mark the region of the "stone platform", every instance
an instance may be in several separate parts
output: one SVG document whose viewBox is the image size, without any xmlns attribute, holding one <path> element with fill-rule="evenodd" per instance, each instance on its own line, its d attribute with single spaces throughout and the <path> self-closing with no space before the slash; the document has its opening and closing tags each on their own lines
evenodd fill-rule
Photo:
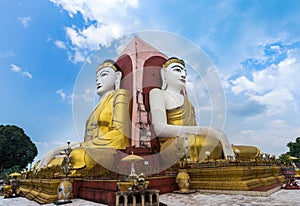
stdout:
<svg viewBox="0 0 300 206">
<path fill-rule="evenodd" d="M 30 200 L 34 200 L 40 204 L 52 203 L 58 199 L 57 190 L 59 184 L 61 183 L 62 179 L 21 179 L 20 182 L 20 190 L 23 194 L 23 196 Z"/>
<path fill-rule="evenodd" d="M 210 191 L 220 191 L 222 194 L 225 191 L 233 193 L 236 192 L 251 191 L 254 195 L 259 192 L 261 192 L 259 188 L 270 188 L 268 190 L 275 189 L 270 187 L 274 185 L 277 186 L 281 185 L 285 178 L 282 174 L 279 166 L 268 164 L 270 165 L 257 165 L 236 163 L 212 164 L 205 164 L 189 166 L 188 167 L 187 171 L 190 176 L 190 188 L 197 191 L 209 192 Z M 120 189 L 118 186 L 118 180 L 104 180 L 77 178 L 72 178 L 73 190 L 73 194 L 74 198 L 78 198 L 108 205 L 116 205 L 116 194 Z M 26 179 L 20 181 L 20 188 L 27 198 L 35 201 L 41 204 L 51 203 L 57 200 L 57 187 L 61 180 L 62 179 Z M 160 195 L 178 190 L 178 187 L 176 181 L 176 172 L 147 178 L 147 181 L 149 181 L 148 190 L 158 190 Z"/>
<path fill-rule="evenodd" d="M 73 186 L 73 197 L 87 200 L 108 205 L 116 205 L 116 194 L 119 190 L 118 185 L 118 180 L 103 180 L 76 178 L 71 179 Z M 62 179 L 22 179 L 20 182 L 20 189 L 23 193 L 26 198 L 30 200 L 34 200 L 40 204 L 47 204 L 55 202 L 58 198 L 57 193 L 57 188 Z M 159 191 L 159 195 L 160 194 L 171 192 L 178 189 L 177 184 L 175 180 L 176 176 L 162 176 L 149 178 L 146 180 L 149 181 L 148 190 L 154 190 Z"/>
<path fill-rule="evenodd" d="M 273 165 L 263 165 L 237 164 L 233 163 L 225 165 L 216 164 L 212 164 L 198 165 L 197 167 L 189 168 L 187 171 L 190 176 L 190 188 L 193 189 L 218 190 L 227 190 L 248 191 L 255 190 L 255 189 L 276 184 L 282 184 L 286 178 L 282 174 L 279 166 Z"/>
</svg>

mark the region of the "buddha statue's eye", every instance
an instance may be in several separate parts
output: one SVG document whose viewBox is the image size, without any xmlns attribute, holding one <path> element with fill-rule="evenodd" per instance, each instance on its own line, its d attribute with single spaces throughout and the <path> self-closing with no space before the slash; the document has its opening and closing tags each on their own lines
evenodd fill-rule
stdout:
<svg viewBox="0 0 300 206">
<path fill-rule="evenodd" d="M 173 71 L 179 72 L 183 71 L 182 70 L 178 68 L 174 68 Z"/>
<path fill-rule="evenodd" d="M 102 72 L 100 75 L 100 77 L 103 77 L 108 75 L 108 72 Z"/>
<path fill-rule="evenodd" d="M 183 73 L 181 72 L 185 70 L 185 69 L 178 65 L 175 65 L 171 67 L 172 69 L 172 71 L 180 73 Z"/>
</svg>

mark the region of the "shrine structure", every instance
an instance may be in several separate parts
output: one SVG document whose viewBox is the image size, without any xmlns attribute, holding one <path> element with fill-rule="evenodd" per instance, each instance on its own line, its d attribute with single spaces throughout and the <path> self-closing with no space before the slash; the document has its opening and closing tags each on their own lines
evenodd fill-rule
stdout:
<svg viewBox="0 0 300 206">
<path fill-rule="evenodd" d="M 167 56 L 160 52 L 150 45 L 137 37 L 135 37 L 122 52 L 116 62 L 122 70 L 123 76 L 122 88 L 127 89 L 132 92 L 133 96 L 131 118 L 132 123 L 131 138 L 131 146 L 138 148 L 146 148 L 152 152 L 150 153 L 155 153 L 159 152 L 159 144 L 154 134 L 150 119 L 149 93 L 152 88 L 160 88 L 161 84 L 160 70 L 162 65 L 168 58 Z M 144 152 L 147 150 L 139 150 Z"/>
<path fill-rule="evenodd" d="M 149 93 L 152 89 L 161 87 L 162 83 L 160 70 L 169 57 L 156 49 L 138 37 L 134 37 L 127 46 L 120 54 L 116 61 L 123 73 L 121 88 L 129 90 L 132 93 L 130 119 L 131 117 L 131 141 L 130 146 L 125 149 L 119 149 L 114 156 L 114 160 L 119 164 L 114 167 L 122 167 L 124 172 L 129 175 L 132 168 L 129 163 L 121 160 L 125 157 L 132 154 L 142 157 L 144 159 L 136 162 L 134 166 L 137 173 L 145 173 L 147 176 L 146 180 L 147 186 L 141 190 L 132 188 L 132 184 L 124 179 L 125 175 L 104 169 L 99 165 L 88 171 L 84 171 L 78 175 L 69 177 L 73 185 L 72 198 L 80 198 L 110 205 L 142 204 L 141 201 L 151 201 L 151 204 L 159 204 L 159 194 L 167 193 L 177 191 L 184 193 L 203 189 L 208 190 L 234 190 L 251 191 L 266 187 L 273 188 L 281 184 L 284 180 L 279 167 L 274 157 L 267 155 L 264 156 L 260 155 L 251 159 L 246 156 L 241 154 L 236 150 L 236 157 L 231 159 L 215 159 L 209 158 L 197 163 L 190 164 L 182 158 L 175 164 L 163 170 L 164 166 L 161 160 L 160 147 L 160 142 L 154 131 L 151 121 L 149 97 Z M 42 204 L 53 202 L 58 199 L 57 192 L 58 185 L 61 181 L 58 170 L 61 168 L 48 167 L 35 172 L 34 169 L 26 178 L 21 180 L 21 190 L 26 197 Z M 182 188 L 179 183 L 179 176 L 185 178 L 187 185 Z"/>
</svg>

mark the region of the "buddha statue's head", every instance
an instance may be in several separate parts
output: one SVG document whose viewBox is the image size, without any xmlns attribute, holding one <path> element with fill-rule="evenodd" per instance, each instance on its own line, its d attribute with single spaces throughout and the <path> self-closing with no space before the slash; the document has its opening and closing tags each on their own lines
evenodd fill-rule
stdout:
<svg viewBox="0 0 300 206">
<path fill-rule="evenodd" d="M 185 63 L 183 60 L 179 59 L 176 57 L 171 57 L 164 63 L 162 68 L 161 71 L 162 82 L 163 82 L 161 89 L 165 90 L 166 89 L 169 87 L 177 88 L 178 89 L 182 89 L 185 87 L 186 81 L 186 75 Z"/>
<path fill-rule="evenodd" d="M 109 59 L 110 60 L 106 60 L 97 67 L 96 74 L 96 83 L 97 93 L 100 97 L 101 96 L 114 90 L 116 90 L 120 89 L 120 82 L 122 77 L 122 73 L 120 68 L 114 61 Z"/>
</svg>

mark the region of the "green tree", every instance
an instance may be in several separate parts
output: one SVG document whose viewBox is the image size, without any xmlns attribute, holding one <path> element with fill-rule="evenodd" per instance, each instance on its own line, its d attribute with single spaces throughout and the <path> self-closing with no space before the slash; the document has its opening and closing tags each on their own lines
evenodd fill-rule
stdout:
<svg viewBox="0 0 300 206">
<path fill-rule="evenodd" d="M 37 149 L 35 145 L 31 140 L 25 133 L 23 129 L 13 125 L 0 125 L 0 172 L 12 168 L 17 168 L 20 170 L 25 169 L 28 164 L 32 162 L 38 153 Z"/>
<path fill-rule="evenodd" d="M 290 142 L 286 145 L 289 147 L 289 152 L 287 153 L 291 156 L 295 156 L 294 157 L 300 158 L 300 137 L 297 137 L 295 142 Z"/>
<path fill-rule="evenodd" d="M 281 162 L 285 163 L 289 164 L 287 163 L 293 162 L 289 159 L 290 155 L 287 153 L 283 153 L 285 154 L 281 154 L 279 157 L 279 160 L 280 158 Z"/>
</svg>

